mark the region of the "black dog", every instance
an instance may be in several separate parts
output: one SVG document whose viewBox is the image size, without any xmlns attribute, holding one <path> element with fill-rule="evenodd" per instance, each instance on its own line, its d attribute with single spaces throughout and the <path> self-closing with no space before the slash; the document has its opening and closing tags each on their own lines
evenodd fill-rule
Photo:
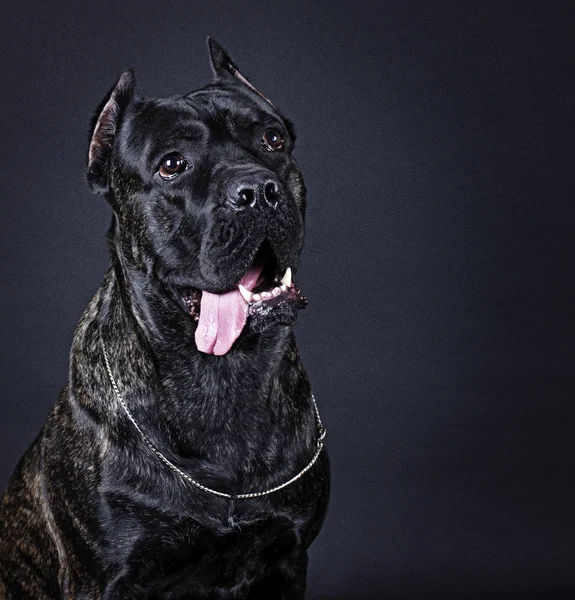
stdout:
<svg viewBox="0 0 575 600">
<path fill-rule="evenodd" d="M 305 300 L 290 278 L 297 270 L 304 234 L 305 189 L 292 153 L 295 137 L 292 125 L 244 78 L 220 45 L 208 42 L 216 82 L 186 96 L 157 100 L 136 99 L 134 73 L 126 70 L 99 110 L 89 150 L 88 181 L 94 190 L 103 194 L 114 209 L 109 239 L 111 267 L 79 325 L 74 338 L 68 382 L 40 435 L 20 462 L 6 492 L 0 514 L 0 598 L 5 599 L 171 599 L 302 599 L 306 589 L 307 549 L 321 528 L 327 505 L 329 481 L 327 456 L 322 448 L 324 434 L 291 328 Z"/>
</svg>

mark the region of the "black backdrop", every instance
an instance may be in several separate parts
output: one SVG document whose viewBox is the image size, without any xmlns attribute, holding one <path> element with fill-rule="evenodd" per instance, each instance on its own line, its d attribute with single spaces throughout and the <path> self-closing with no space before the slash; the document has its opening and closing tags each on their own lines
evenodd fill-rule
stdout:
<svg viewBox="0 0 575 600">
<path fill-rule="evenodd" d="M 326 423 L 333 468 L 333 497 L 327 522 L 311 553 L 309 599 L 575 597 L 574 378 L 574 143 L 575 7 L 574 3 L 298 2 L 46 2 L 34 4 L 18 1 L 2 6 L 0 95 L 1 313 L 0 487 L 4 486 L 14 465 L 40 427 L 67 374 L 67 356 L 75 324 L 107 268 L 104 237 L 111 215 L 106 203 L 90 193 L 83 180 L 89 117 L 124 67 L 134 67 L 143 95 L 167 96 L 200 87 L 210 78 L 205 39 L 209 33 L 222 43 L 252 80 L 295 121 L 299 134 L 297 153 L 309 190 L 308 241 L 300 281 L 311 305 L 297 326 L 298 339 Z"/>
</svg>

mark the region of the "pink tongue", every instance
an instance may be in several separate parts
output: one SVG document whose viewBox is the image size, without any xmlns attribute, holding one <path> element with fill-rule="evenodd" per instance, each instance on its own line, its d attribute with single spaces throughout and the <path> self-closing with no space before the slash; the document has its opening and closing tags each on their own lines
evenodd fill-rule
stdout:
<svg viewBox="0 0 575 600">
<path fill-rule="evenodd" d="M 198 350 L 207 354 L 222 355 L 227 353 L 241 333 L 247 320 L 248 312 L 248 305 L 237 288 L 231 291 L 222 294 L 218 294 L 202 291 L 200 316 L 195 335 L 195 339 Z M 256 284 L 264 265 L 260 265 L 250 269 L 239 283 L 251 292 Z"/>
</svg>

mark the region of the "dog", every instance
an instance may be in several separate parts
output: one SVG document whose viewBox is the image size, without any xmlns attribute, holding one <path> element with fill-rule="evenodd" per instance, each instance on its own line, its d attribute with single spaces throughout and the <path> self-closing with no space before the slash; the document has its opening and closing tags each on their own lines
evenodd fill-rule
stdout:
<svg viewBox="0 0 575 600">
<path fill-rule="evenodd" d="M 294 282 L 303 246 L 306 196 L 302 175 L 292 154 L 295 140 L 294 126 L 243 76 L 226 51 L 213 39 L 207 40 L 215 81 L 193 93 L 165 99 L 142 99 L 136 93 L 134 72 L 126 70 L 98 108 L 89 145 L 87 179 L 92 190 L 104 196 L 114 210 L 108 238 L 112 265 L 75 331 L 70 357 L 69 379 L 38 437 L 20 461 L 6 491 L 0 511 L 0 597 L 4 599 L 157 600 L 202 599 L 297 600 L 305 597 L 308 548 L 319 532 L 327 510 L 329 491 L 329 463 L 323 443 L 325 433 L 293 335 L 293 325 L 306 300 Z"/>
</svg>

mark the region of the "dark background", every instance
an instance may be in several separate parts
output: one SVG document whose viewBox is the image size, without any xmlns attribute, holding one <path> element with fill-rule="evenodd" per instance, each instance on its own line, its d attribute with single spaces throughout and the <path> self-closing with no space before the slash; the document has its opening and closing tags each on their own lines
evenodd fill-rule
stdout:
<svg viewBox="0 0 575 600">
<path fill-rule="evenodd" d="M 307 2 L 272 3 L 242 2 L 19 2 L 2 6 L 0 94 L 1 308 L 0 488 L 4 486 L 16 462 L 36 434 L 67 375 L 67 356 L 76 323 L 107 269 L 105 237 L 111 210 L 83 183 L 88 127 L 93 110 L 125 66 L 134 67 L 144 96 L 168 96 L 200 87 L 210 79 L 205 38 L 214 35 L 258 86 L 295 121 L 299 134 L 297 155 L 309 189 L 308 242 L 299 281 L 311 304 L 296 327 L 299 342 L 327 428 L 333 471 L 332 503 L 327 521 L 311 552 L 309 599 L 575 597 L 575 470 L 574 281 L 575 5 L 571 3 Z"/>
</svg>

